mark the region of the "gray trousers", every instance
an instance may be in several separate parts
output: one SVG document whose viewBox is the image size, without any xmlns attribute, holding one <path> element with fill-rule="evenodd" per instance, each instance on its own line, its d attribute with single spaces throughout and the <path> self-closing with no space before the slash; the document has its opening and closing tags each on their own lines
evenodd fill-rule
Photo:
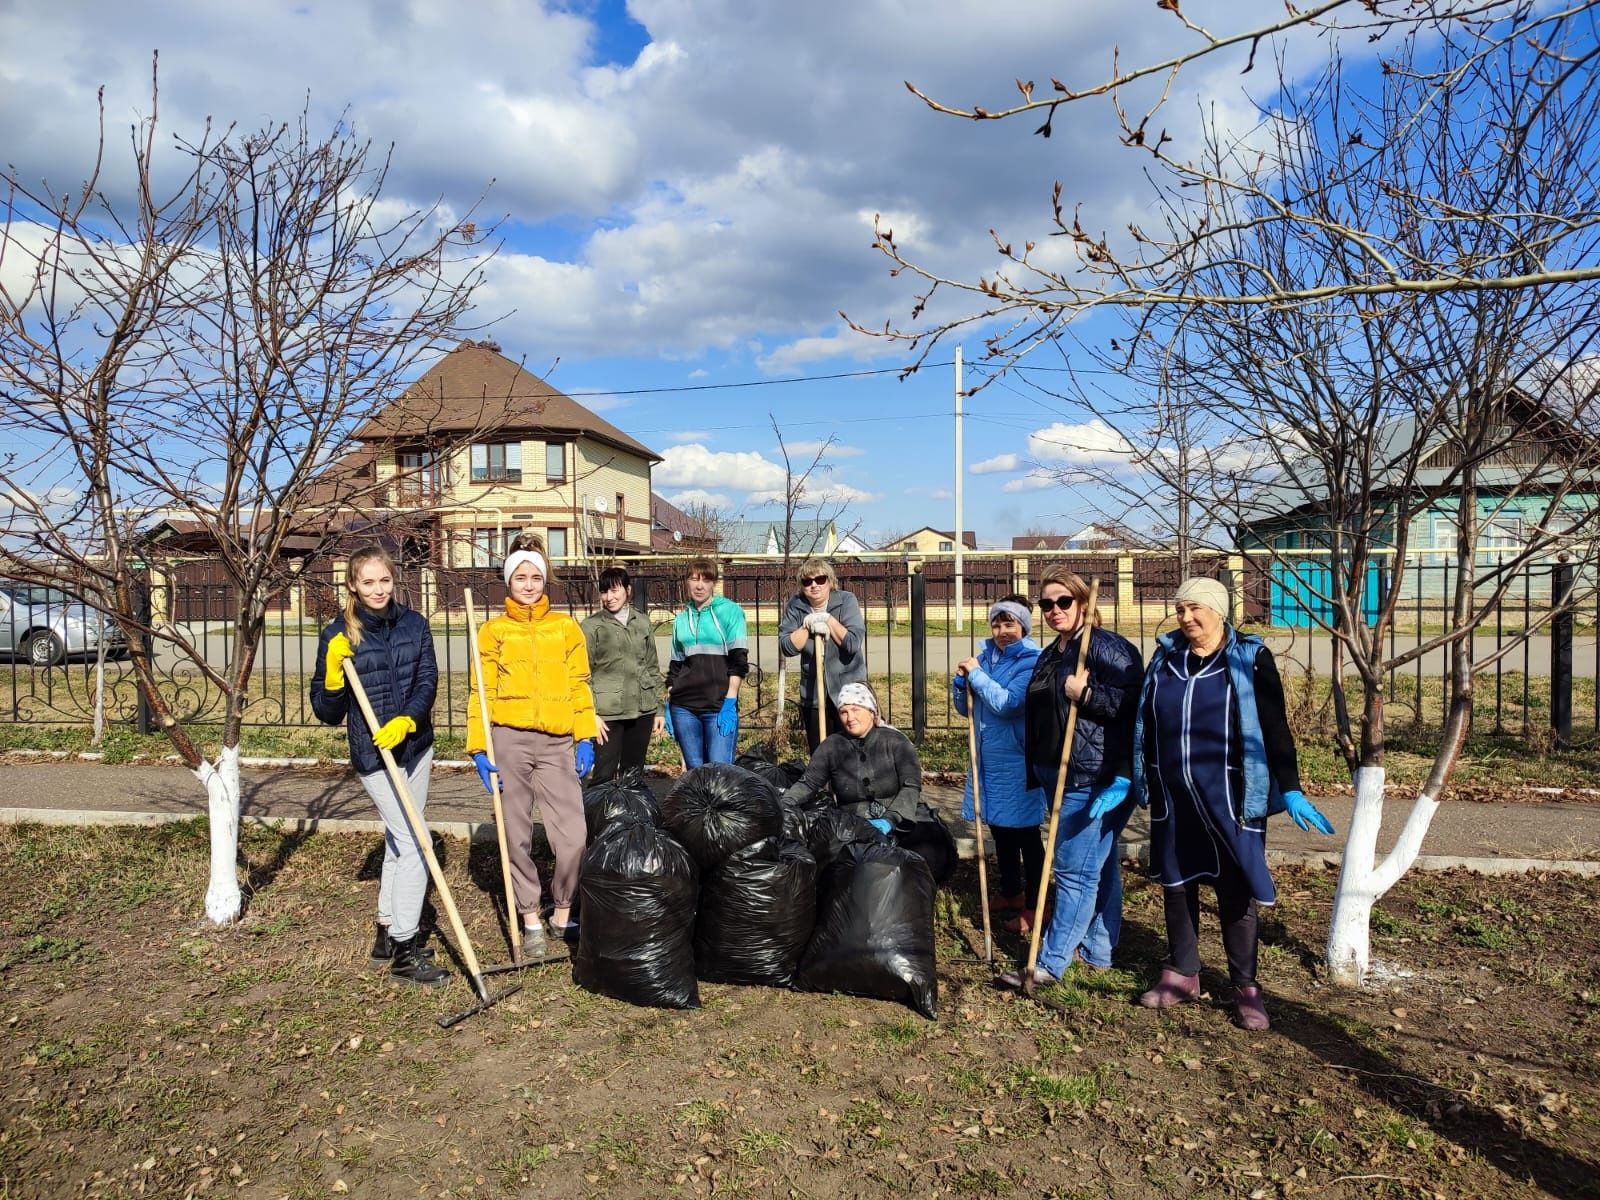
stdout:
<svg viewBox="0 0 1600 1200">
<path fill-rule="evenodd" d="M 428 882 L 427 868 L 420 845 L 407 820 L 401 802 L 386 771 L 358 776 L 385 824 L 385 850 L 378 901 L 378 922 L 389 927 L 391 939 L 404 941 L 416 936 Z M 419 819 L 424 819 L 433 752 L 429 748 L 407 775 L 408 790 Z"/>
<path fill-rule="evenodd" d="M 579 871 L 586 840 L 581 785 L 574 766 L 574 738 L 494 724 L 492 731 L 495 763 L 500 773 L 507 847 L 517 908 L 523 914 L 539 912 L 542 890 L 532 851 L 532 829 L 535 804 L 540 811 L 545 835 L 555 854 L 555 865 L 550 884 L 551 900 L 555 907 L 570 907 L 576 896 Z"/>
</svg>

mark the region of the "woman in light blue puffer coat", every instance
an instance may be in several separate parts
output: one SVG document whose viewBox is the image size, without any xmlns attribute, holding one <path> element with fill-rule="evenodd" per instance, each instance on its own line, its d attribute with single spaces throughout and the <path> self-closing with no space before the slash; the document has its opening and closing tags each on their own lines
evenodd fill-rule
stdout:
<svg viewBox="0 0 1600 1200">
<path fill-rule="evenodd" d="M 1030 786 L 1026 760 L 1024 710 L 1029 681 L 1042 649 L 1030 638 L 1032 602 L 1024 595 L 1010 595 L 990 607 L 989 620 L 993 636 L 984 642 L 977 657 L 959 662 L 951 685 L 955 710 L 964 717 L 973 703 L 984 821 L 993 837 L 999 874 L 999 895 L 990 900 L 993 912 L 1019 913 L 1033 911 L 1043 866 L 1043 842 L 1038 828 L 1046 815 L 1046 798 L 1042 788 Z M 963 816 L 970 821 L 975 815 L 970 772 L 963 802 Z"/>
</svg>

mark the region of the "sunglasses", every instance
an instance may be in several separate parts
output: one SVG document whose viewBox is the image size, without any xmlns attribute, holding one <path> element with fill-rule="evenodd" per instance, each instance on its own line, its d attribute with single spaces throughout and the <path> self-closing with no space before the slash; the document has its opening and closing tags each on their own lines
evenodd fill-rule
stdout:
<svg viewBox="0 0 1600 1200">
<path fill-rule="evenodd" d="M 1071 596 L 1063 596 L 1059 598 L 1042 598 L 1037 602 L 1041 612 L 1047 614 L 1057 608 L 1064 612 L 1072 607 L 1075 602 Z"/>
<path fill-rule="evenodd" d="M 829 582 L 827 575 L 818 575 L 810 577 L 801 577 L 801 584 L 804 586 L 820 586 Z"/>
</svg>

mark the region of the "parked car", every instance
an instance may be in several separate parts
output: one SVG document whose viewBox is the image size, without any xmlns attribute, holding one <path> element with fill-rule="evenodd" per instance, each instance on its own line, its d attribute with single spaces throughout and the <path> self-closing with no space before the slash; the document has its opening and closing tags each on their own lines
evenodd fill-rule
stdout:
<svg viewBox="0 0 1600 1200">
<path fill-rule="evenodd" d="M 62 663 L 70 656 L 94 657 L 104 637 L 107 658 L 121 657 L 129 651 L 125 636 L 112 620 L 58 589 L 0 579 L 0 655 L 25 658 L 31 665 L 43 667 Z"/>
</svg>

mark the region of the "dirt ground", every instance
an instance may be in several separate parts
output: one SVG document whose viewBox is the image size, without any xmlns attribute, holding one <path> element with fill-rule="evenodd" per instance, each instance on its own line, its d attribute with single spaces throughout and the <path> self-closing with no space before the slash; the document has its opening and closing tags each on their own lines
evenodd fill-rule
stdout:
<svg viewBox="0 0 1600 1200">
<path fill-rule="evenodd" d="M 636 1009 L 577 989 L 564 965 L 524 972 L 521 991 L 448 1031 L 435 1021 L 470 1004 L 464 981 L 434 992 L 394 986 L 366 964 L 380 842 L 375 836 L 246 834 L 250 904 L 239 926 L 218 931 L 199 919 L 208 855 L 203 822 L 145 830 L 0 828 L 0 1058 L 0 1197 L 128 1196 L 361 1197 L 953 1196 L 1141 1197 L 1600 1196 L 1600 926 L 1600 880 L 1412 875 L 1379 908 L 1374 953 L 1388 967 L 1359 994 L 1326 986 L 1317 968 L 1334 882 L 1332 873 L 1279 871 L 1281 904 L 1263 918 L 1262 974 L 1274 1031 L 1246 1035 L 1209 1001 L 1156 1015 L 1132 1004 L 1162 954 L 1158 891 L 1131 874 L 1120 971 L 1066 979 L 1043 1005 L 990 987 L 991 969 L 972 955 L 975 884 L 961 875 L 939 896 L 939 1020 L 930 1023 L 894 1003 L 702 984 L 698 1011 Z M 444 842 L 447 871 L 483 959 L 503 961 L 506 948 L 489 895 L 500 877 L 493 853 Z M 1213 924 L 1204 944 L 1221 961 Z"/>
</svg>

